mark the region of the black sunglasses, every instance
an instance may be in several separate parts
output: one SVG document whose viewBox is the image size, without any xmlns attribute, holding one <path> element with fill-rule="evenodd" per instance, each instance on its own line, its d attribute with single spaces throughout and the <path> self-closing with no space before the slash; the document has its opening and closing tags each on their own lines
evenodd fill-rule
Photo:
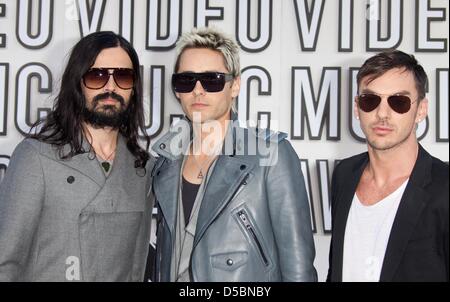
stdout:
<svg viewBox="0 0 450 302">
<path fill-rule="evenodd" d="M 199 73 L 187 72 L 172 74 L 172 86 L 175 92 L 180 93 L 188 93 L 192 91 L 199 80 L 204 90 L 208 92 L 219 92 L 223 90 L 225 83 L 233 79 L 233 75 L 219 72 L 209 72 Z"/>
<path fill-rule="evenodd" d="M 387 97 L 387 101 L 391 109 L 400 114 L 406 113 L 410 110 L 411 106 L 414 102 L 411 102 L 411 100 L 408 96 L 404 95 L 391 95 Z M 378 107 L 382 100 L 382 95 L 379 95 L 371 93 L 361 94 L 357 97 L 357 102 L 360 109 L 365 112 L 370 112 L 374 110 Z"/>
<path fill-rule="evenodd" d="M 86 87 L 90 89 L 100 89 L 104 87 L 108 82 L 111 75 L 113 76 L 114 81 L 119 88 L 124 89 L 131 89 L 134 84 L 134 73 L 133 69 L 127 68 L 92 68 L 83 75 L 83 82 Z"/>
</svg>

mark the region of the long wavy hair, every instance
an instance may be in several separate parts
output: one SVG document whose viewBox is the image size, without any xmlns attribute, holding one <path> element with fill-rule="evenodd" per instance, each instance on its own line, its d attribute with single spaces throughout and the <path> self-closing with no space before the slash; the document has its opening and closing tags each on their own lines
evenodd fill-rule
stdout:
<svg viewBox="0 0 450 302">
<path fill-rule="evenodd" d="M 88 150 L 83 149 L 83 141 L 88 133 L 84 133 L 83 123 L 83 111 L 86 105 L 86 101 L 82 91 L 81 84 L 82 76 L 91 68 L 101 50 L 118 46 L 126 51 L 132 61 L 134 73 L 134 85 L 127 111 L 126 121 L 119 128 L 119 133 L 125 137 L 128 149 L 136 159 L 134 168 L 144 168 L 149 158 L 148 148 L 150 143 L 150 139 L 145 130 L 145 122 L 143 106 L 142 83 L 139 60 L 135 50 L 127 40 L 111 31 L 93 33 L 83 38 L 73 47 L 65 70 L 62 77 L 60 90 L 54 101 L 53 109 L 46 119 L 35 123 L 30 132 L 29 137 L 58 146 L 60 159 L 67 159 L 82 153 L 93 152 L 92 147 Z M 138 142 L 139 138 L 145 139 L 146 149 L 141 148 Z M 70 145 L 70 151 L 64 152 L 64 145 Z"/>
</svg>

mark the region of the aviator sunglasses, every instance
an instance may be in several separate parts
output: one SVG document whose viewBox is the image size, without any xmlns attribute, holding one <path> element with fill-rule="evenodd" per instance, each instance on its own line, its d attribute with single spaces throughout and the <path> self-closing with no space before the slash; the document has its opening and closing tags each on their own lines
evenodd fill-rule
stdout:
<svg viewBox="0 0 450 302">
<path fill-rule="evenodd" d="M 100 89 L 104 87 L 108 82 L 111 75 L 113 76 L 114 81 L 119 88 L 124 89 L 129 89 L 133 88 L 134 80 L 134 73 L 133 69 L 127 68 L 92 68 L 83 75 L 83 82 L 86 87 L 90 89 Z"/>
<path fill-rule="evenodd" d="M 365 112 L 370 112 L 374 110 L 378 107 L 382 100 L 382 95 L 371 93 L 364 93 L 357 96 L 357 102 L 360 109 Z M 413 103 L 409 97 L 405 95 L 390 95 L 387 97 L 387 101 L 391 109 L 400 114 L 407 113 L 410 109 Z"/>
<path fill-rule="evenodd" d="M 188 93 L 192 91 L 196 84 L 199 80 L 203 88 L 207 92 L 219 92 L 223 90 L 225 83 L 233 79 L 233 75 L 219 72 L 208 72 L 200 73 L 186 72 L 181 73 L 177 73 L 172 75 L 172 86 L 175 92 L 180 93 Z"/>
</svg>

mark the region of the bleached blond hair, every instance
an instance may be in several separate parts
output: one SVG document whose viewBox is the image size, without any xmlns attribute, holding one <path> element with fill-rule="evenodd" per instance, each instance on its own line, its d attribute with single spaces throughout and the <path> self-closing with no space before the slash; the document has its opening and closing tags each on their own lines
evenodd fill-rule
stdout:
<svg viewBox="0 0 450 302">
<path fill-rule="evenodd" d="M 177 73 L 179 68 L 181 54 L 187 49 L 196 48 L 205 48 L 220 52 L 223 56 L 225 65 L 229 72 L 235 77 L 240 76 L 240 70 L 239 47 L 235 40 L 219 30 L 219 29 L 212 27 L 205 27 L 201 28 L 194 28 L 189 32 L 184 33 L 179 39 L 176 45 L 177 57 L 173 72 Z"/>
</svg>

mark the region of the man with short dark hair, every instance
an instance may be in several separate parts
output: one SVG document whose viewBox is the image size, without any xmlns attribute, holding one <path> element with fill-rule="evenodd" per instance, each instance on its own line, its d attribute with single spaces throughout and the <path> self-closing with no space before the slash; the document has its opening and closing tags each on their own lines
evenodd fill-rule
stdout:
<svg viewBox="0 0 450 302">
<path fill-rule="evenodd" d="M 34 128 L 33 133 L 16 147 L 5 176 L 0 186 L 0 281 L 143 281 L 149 239 L 152 198 L 146 195 L 150 190 L 153 161 L 147 151 L 140 146 L 138 140 L 140 132 L 145 133 L 143 112 L 142 87 L 137 54 L 128 41 L 113 32 L 97 32 L 82 38 L 73 49 L 62 78 L 60 91 L 55 100 L 54 109 L 44 121 Z"/>
<path fill-rule="evenodd" d="M 427 117 L 428 101 L 425 97 L 427 78 L 424 70 L 412 56 L 399 51 L 387 51 L 374 56 L 367 60 L 357 74 L 358 89 L 354 109 L 367 141 L 368 152 L 341 161 L 335 168 L 332 181 L 332 233 L 328 281 L 449 281 L 449 174 L 448 165 L 427 153 L 417 140 L 416 135 L 417 124 Z"/>
</svg>

